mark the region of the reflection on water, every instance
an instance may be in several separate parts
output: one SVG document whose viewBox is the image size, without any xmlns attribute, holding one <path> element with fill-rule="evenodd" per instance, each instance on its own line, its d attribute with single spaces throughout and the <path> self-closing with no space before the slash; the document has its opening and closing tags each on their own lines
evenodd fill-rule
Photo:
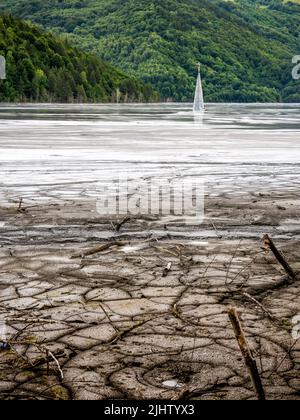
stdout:
<svg viewBox="0 0 300 420">
<path fill-rule="evenodd" d="M 299 188 L 300 126 L 300 105 L 254 105 L 209 104 L 204 115 L 195 115 L 191 110 L 191 104 L 160 104 L 151 105 L 0 105 L 0 198 L 8 199 L 22 195 L 27 197 L 34 192 L 37 197 L 56 195 L 76 196 L 94 195 L 93 186 L 97 181 L 116 177 L 123 172 L 133 176 L 149 177 L 154 176 L 199 176 L 203 177 L 209 194 L 218 194 L 223 191 L 237 193 L 256 188 Z"/>
</svg>

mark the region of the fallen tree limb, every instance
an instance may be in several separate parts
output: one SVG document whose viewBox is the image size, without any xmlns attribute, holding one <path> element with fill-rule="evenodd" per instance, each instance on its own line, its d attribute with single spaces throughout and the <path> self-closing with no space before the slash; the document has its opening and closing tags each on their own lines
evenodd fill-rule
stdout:
<svg viewBox="0 0 300 420">
<path fill-rule="evenodd" d="M 279 263 L 284 269 L 291 279 L 292 278 L 293 280 L 297 280 L 297 275 L 286 260 L 283 255 L 278 249 L 269 235 L 266 234 L 262 239 L 264 244 L 267 249 L 270 249 Z"/>
<path fill-rule="evenodd" d="M 254 389 L 258 400 L 266 400 L 265 394 L 261 379 L 259 373 L 258 369 L 257 364 L 253 356 L 246 338 L 243 330 L 241 324 L 239 317 L 235 308 L 231 307 L 228 311 L 230 321 L 231 321 L 234 332 L 247 368 L 249 372 Z"/>
</svg>

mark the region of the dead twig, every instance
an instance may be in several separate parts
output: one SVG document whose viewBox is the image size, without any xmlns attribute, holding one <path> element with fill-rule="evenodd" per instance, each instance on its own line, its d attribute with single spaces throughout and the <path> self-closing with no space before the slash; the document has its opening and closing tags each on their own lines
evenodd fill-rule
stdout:
<svg viewBox="0 0 300 420">
<path fill-rule="evenodd" d="M 17 211 L 21 213 L 25 212 L 25 209 L 22 208 L 23 200 L 23 198 L 20 198 L 18 207 Z"/>
<path fill-rule="evenodd" d="M 248 299 L 255 303 L 263 312 L 267 317 L 273 321 L 275 321 L 275 319 L 273 315 L 257 300 L 254 297 L 247 293 L 243 293 L 243 297 L 244 296 Z"/>
<path fill-rule="evenodd" d="M 227 269 L 225 283 L 226 287 L 228 286 L 229 282 L 230 269 L 231 269 L 233 262 L 236 257 L 241 244 L 242 240 L 240 240 L 232 256 Z M 231 284 L 234 282 L 232 281 L 229 283 Z"/>
<path fill-rule="evenodd" d="M 300 338 L 299 338 L 294 341 L 294 342 L 290 347 L 283 358 L 281 360 L 275 367 L 268 376 L 267 379 L 269 379 L 275 372 L 276 371 L 278 372 L 281 367 L 287 359 L 291 354 L 291 353 L 298 343 L 300 339 Z"/>
<path fill-rule="evenodd" d="M 128 241 L 114 241 L 112 242 L 111 242 L 94 247 L 75 255 L 71 257 L 71 259 L 75 259 L 82 258 L 96 254 L 107 250 L 114 246 L 120 247 L 125 245 L 128 244 Z"/>
<path fill-rule="evenodd" d="M 123 225 L 127 223 L 131 220 L 131 217 L 127 216 L 123 218 L 121 222 L 118 223 L 115 227 L 115 231 L 118 232 L 119 232 Z"/>
<path fill-rule="evenodd" d="M 52 352 L 47 349 L 47 351 L 48 355 L 52 358 L 56 365 L 58 370 L 61 381 L 65 380 L 64 379 L 64 375 L 59 363 L 59 362 Z M 47 369 L 48 370 L 49 370 L 48 366 Z"/>
<path fill-rule="evenodd" d="M 222 237 L 224 236 L 219 233 L 217 228 L 215 224 L 212 219 L 208 219 L 215 232 L 217 237 L 220 239 L 224 238 Z"/>
<path fill-rule="evenodd" d="M 105 343 L 105 345 L 110 345 L 114 344 L 120 340 L 130 332 L 146 323 L 144 322 L 146 321 L 140 321 L 138 322 L 137 322 L 133 325 L 129 327 L 124 330 L 117 333 L 116 334 L 109 342 Z"/>
<path fill-rule="evenodd" d="M 246 338 L 243 330 L 241 324 L 239 317 L 235 308 L 231 307 L 228 311 L 229 317 L 237 340 L 243 357 L 247 368 L 249 372 L 254 389 L 258 400 L 266 400 L 264 389 L 262 383 L 258 369 L 257 364 L 253 356 Z"/>
<path fill-rule="evenodd" d="M 118 336 L 120 334 L 120 330 L 115 326 L 109 315 L 104 306 L 100 301 L 99 304 L 99 305 L 103 311 L 110 324 L 115 331 Z"/>
<path fill-rule="evenodd" d="M 233 284 L 242 274 L 242 273 L 252 266 L 256 261 L 256 260 L 260 255 L 263 251 L 261 251 L 256 253 L 249 263 L 246 264 L 236 275 L 233 279 L 232 282 Z M 244 282 L 243 283 L 239 288 L 242 289 L 244 286 L 245 285 Z"/>
<path fill-rule="evenodd" d="M 29 340 L 20 340 L 12 339 L 7 342 L 18 355 L 18 353 L 13 346 L 21 345 L 32 346 L 45 355 L 39 359 L 32 361 L 27 358 L 26 363 L 29 364 L 25 367 L 28 369 L 33 369 L 46 363 L 47 365 L 47 375 L 50 371 L 49 359 L 53 360 L 57 367 L 60 381 L 63 381 L 64 375 L 61 367 L 57 357 L 63 357 L 65 353 L 58 352 L 54 353 L 49 350 L 45 345 Z"/>
<path fill-rule="evenodd" d="M 291 279 L 296 280 L 297 280 L 297 275 L 286 260 L 283 255 L 278 249 L 269 235 L 266 234 L 262 239 L 264 244 L 267 249 L 270 249 L 279 263 L 284 269 Z"/>
<path fill-rule="evenodd" d="M 200 285 L 204 279 L 205 279 L 206 275 L 213 264 L 215 262 L 216 258 L 215 256 L 206 266 L 204 271 L 202 275 L 200 281 Z M 198 281 L 198 280 L 199 279 L 195 280 Z"/>
</svg>

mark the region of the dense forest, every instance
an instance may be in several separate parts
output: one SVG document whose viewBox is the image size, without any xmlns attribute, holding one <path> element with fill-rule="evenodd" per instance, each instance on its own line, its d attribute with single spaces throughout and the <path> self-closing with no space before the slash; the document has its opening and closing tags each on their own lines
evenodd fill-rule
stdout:
<svg viewBox="0 0 300 420">
<path fill-rule="evenodd" d="M 162 98 L 183 101 L 192 99 L 197 61 L 202 61 L 205 97 L 207 101 L 300 101 L 300 84 L 292 80 L 291 76 L 293 55 L 300 54 L 300 3 L 277 0 L 127 0 L 1 0 L 1 9 L 32 20 L 57 33 L 67 34 L 71 43 L 94 53 L 131 75 L 153 85 L 161 94 Z"/>
<path fill-rule="evenodd" d="M 115 69 L 98 58 L 92 55 L 71 47 L 68 41 L 59 38 L 21 20 L 5 15 L 0 18 L 0 54 L 6 58 L 7 67 L 6 71 L 7 75 L 7 80 L 0 80 L 0 101 L 4 102 L 19 101 L 91 102 L 128 101 L 142 101 L 157 100 L 158 96 L 153 91 L 152 87 L 136 80 Z"/>
</svg>

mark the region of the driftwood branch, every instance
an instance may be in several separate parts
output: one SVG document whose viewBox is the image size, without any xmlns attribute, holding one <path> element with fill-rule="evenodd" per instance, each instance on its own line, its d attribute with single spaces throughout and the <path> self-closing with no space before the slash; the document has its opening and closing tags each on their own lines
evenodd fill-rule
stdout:
<svg viewBox="0 0 300 420">
<path fill-rule="evenodd" d="M 264 390 L 258 369 L 257 364 L 253 356 L 246 338 L 243 330 L 241 324 L 239 317 L 235 308 L 229 308 L 228 314 L 237 340 L 243 357 L 247 368 L 249 372 L 254 389 L 258 400 L 264 400 L 266 399 Z"/>
<path fill-rule="evenodd" d="M 124 241 L 122 242 L 118 241 L 115 241 L 111 242 L 94 247 L 75 255 L 71 257 L 71 259 L 75 259 L 82 258 L 93 255 L 98 253 L 103 252 L 109 249 L 114 246 L 118 246 L 119 247 L 127 244 L 129 243 Z"/>
<path fill-rule="evenodd" d="M 293 280 L 297 280 L 297 276 L 293 269 L 291 267 L 282 254 L 278 249 L 269 235 L 264 235 L 263 239 L 262 239 L 264 244 L 267 249 L 270 249 L 279 263 L 284 269 L 291 279 L 292 278 Z"/>
</svg>

